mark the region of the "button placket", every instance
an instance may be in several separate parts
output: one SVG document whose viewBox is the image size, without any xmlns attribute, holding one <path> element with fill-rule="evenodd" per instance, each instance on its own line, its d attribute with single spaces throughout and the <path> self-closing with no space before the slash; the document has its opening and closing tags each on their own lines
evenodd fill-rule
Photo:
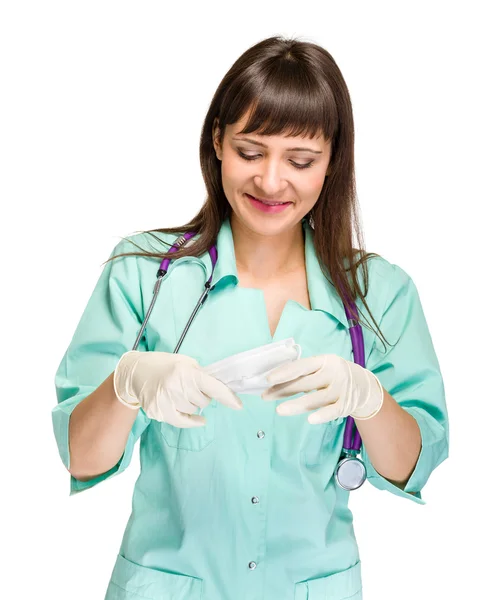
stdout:
<svg viewBox="0 0 499 600">
<path fill-rule="evenodd" d="M 253 487 L 254 485 L 258 486 L 261 484 L 260 477 L 254 476 L 253 481 L 249 480 L 248 483 Z M 248 571 L 254 571 L 258 565 L 256 561 L 253 560 L 248 563 Z M 259 430 L 255 433 L 258 440 L 262 440 L 266 435 L 264 430 Z M 251 497 L 251 501 L 252 505 L 256 505 L 261 503 L 259 496 L 255 495 Z M 252 578 L 253 583 L 259 585 L 256 583 L 259 579 L 254 579 L 255 575 Z M 260 512 L 260 517 L 255 516 L 255 518 L 265 518 Z M 258 521 L 259 527 L 262 521 Z M 264 456 L 267 454 L 264 450 Z M 261 470 L 256 472 L 261 473 Z"/>
<path fill-rule="evenodd" d="M 260 502 L 259 498 L 257 496 L 253 496 L 255 497 L 252 497 L 251 502 L 254 504 L 256 504 Z M 260 439 L 264 437 L 265 435 L 265 433 L 261 430 L 259 431 L 258 431 L 257 435 Z"/>
</svg>

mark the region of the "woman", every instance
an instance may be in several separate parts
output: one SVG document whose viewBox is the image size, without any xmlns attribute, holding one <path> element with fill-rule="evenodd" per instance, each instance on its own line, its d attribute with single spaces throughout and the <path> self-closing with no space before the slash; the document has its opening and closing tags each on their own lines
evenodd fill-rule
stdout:
<svg viewBox="0 0 499 600">
<path fill-rule="evenodd" d="M 416 287 L 403 268 L 353 245 L 353 232 L 363 242 L 357 216 L 354 175 L 354 133 L 351 103 L 345 82 L 332 56 L 318 45 L 274 37 L 254 45 L 237 60 L 218 87 L 203 125 L 199 156 L 208 196 L 198 215 L 186 225 L 143 232 L 119 243 L 105 267 L 56 374 L 57 404 L 53 411 L 54 428 L 62 460 L 71 474 L 71 495 L 121 472 L 129 465 L 135 442 L 140 438 L 141 472 L 135 486 L 132 510 L 105 599 L 319 599 L 362 598 L 360 559 L 348 506 L 349 494 L 333 477 L 342 449 L 346 417 L 352 416 L 363 441 L 361 452 L 369 481 L 376 487 L 424 505 L 420 492 L 433 470 L 448 456 L 448 425 L 443 381 Z M 201 368 L 231 355 L 291 337 L 301 346 L 301 358 L 271 371 L 271 387 L 261 395 L 237 394 Z M 187 232 L 197 234 L 175 254 L 138 347 L 132 350 L 151 299 L 160 261 L 180 234 Z M 354 300 L 364 332 L 365 368 L 354 363 L 345 304 Z M 211 290 L 176 354 L 175 347 L 211 273 Z M 213 271 L 209 251 L 214 243 L 219 255 Z M 286 203 L 270 209 L 265 203 Z"/>
</svg>

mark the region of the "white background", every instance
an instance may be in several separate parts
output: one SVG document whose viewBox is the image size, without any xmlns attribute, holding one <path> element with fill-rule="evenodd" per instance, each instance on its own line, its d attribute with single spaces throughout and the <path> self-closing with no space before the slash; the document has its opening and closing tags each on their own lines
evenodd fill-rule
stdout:
<svg viewBox="0 0 499 600">
<path fill-rule="evenodd" d="M 172 8 L 165 2 L 4 1 L 0 10 L 0 190 L 2 205 L 2 399 L 1 594 L 2 598 L 103 599 L 131 506 L 131 494 L 139 470 L 137 445 L 128 471 L 79 495 L 69 498 L 69 477 L 60 460 L 52 430 L 51 411 L 55 403 L 54 374 L 110 251 L 121 237 L 148 228 L 175 226 L 190 219 L 203 203 L 204 191 L 198 158 L 198 144 L 203 118 L 219 81 L 242 52 L 265 37 L 286 34 L 323 45 L 335 58 L 350 88 L 355 117 L 357 185 L 367 246 L 409 272 L 419 291 L 445 381 L 451 430 L 450 457 L 435 471 L 422 493 L 426 507 L 365 485 L 350 497 L 362 562 L 365 600 L 488 598 L 494 596 L 498 528 L 496 446 L 492 444 L 498 424 L 497 360 L 493 340 L 497 338 L 497 226 L 493 216 L 498 200 L 497 33 L 493 2 L 208 2 Z"/>
</svg>

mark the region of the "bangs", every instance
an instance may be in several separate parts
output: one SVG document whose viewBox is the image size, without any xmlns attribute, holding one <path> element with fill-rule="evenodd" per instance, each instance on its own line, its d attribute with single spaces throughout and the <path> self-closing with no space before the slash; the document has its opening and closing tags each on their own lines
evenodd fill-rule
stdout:
<svg viewBox="0 0 499 600">
<path fill-rule="evenodd" d="M 325 83 L 312 78 L 310 70 L 305 70 L 297 62 L 278 61 L 272 64 L 266 76 L 252 76 L 246 86 L 237 80 L 232 83 L 236 91 L 239 87 L 239 92 L 233 93 L 231 89 L 226 96 L 234 100 L 226 107 L 222 107 L 220 116 L 222 121 L 228 124 L 236 123 L 249 112 L 246 126 L 238 134 L 254 133 L 265 135 L 307 136 L 311 139 L 322 134 L 326 142 L 334 139 L 338 126 L 338 114 L 336 101 L 330 89 Z M 227 108 L 227 113 L 223 114 L 223 108 Z"/>
</svg>

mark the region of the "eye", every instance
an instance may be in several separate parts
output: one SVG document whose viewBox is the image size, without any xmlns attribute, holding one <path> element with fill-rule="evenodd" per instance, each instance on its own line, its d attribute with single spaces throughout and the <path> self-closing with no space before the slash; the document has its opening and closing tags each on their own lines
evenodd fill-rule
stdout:
<svg viewBox="0 0 499 600">
<path fill-rule="evenodd" d="M 290 162 L 292 163 L 295 168 L 299 169 L 303 169 L 311 167 L 311 165 L 316 161 L 313 161 L 313 160 L 308 163 L 303 164 L 297 163 L 291 160 Z M 239 150 L 237 150 L 238 154 L 244 159 L 248 161 L 250 161 L 254 160 L 260 156 L 261 155 L 247 155 L 243 153 Z"/>
</svg>

